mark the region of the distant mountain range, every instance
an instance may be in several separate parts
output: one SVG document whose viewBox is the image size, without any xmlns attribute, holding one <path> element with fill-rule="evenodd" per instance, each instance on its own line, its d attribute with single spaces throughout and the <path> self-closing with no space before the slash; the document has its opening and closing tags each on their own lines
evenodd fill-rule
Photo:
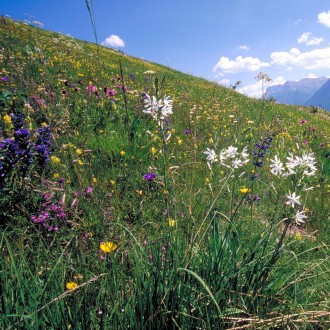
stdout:
<svg viewBox="0 0 330 330">
<path fill-rule="evenodd" d="M 266 99 L 274 98 L 278 103 L 313 106 L 323 108 L 330 112 L 330 79 L 325 77 L 318 78 L 307 78 L 297 81 L 288 81 L 281 85 L 276 85 L 268 87 L 265 95 Z"/>
</svg>

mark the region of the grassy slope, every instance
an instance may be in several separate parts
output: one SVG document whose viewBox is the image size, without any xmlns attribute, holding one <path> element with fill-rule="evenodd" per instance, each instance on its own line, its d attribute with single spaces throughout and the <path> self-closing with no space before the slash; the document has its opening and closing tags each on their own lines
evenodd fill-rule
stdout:
<svg viewBox="0 0 330 330">
<path fill-rule="evenodd" d="M 2 108 L 1 116 L 17 111 L 24 114 L 27 124 L 32 130 L 46 124 L 50 126 L 54 137 L 53 154 L 59 161 L 54 160 L 40 180 L 32 172 L 29 186 L 26 180 L 11 187 L 18 197 L 12 197 L 10 215 L 3 213 L 11 224 L 0 240 L 6 256 L 2 266 L 13 276 L 2 276 L 2 288 L 21 298 L 8 304 L 8 297 L 2 294 L 3 314 L 18 315 L 6 318 L 6 325 L 18 321 L 29 300 L 34 302 L 24 315 L 32 315 L 33 322 L 25 321 L 25 328 L 34 327 L 33 323 L 57 327 L 63 322 L 74 324 L 79 328 L 109 323 L 109 328 L 140 327 L 210 327 L 219 321 L 219 308 L 224 328 L 234 323 L 225 321 L 224 317 L 235 311 L 243 323 L 247 314 L 265 318 L 276 311 L 285 315 L 302 310 L 316 310 L 326 311 L 328 286 L 328 251 L 325 244 L 329 243 L 329 151 L 330 131 L 329 118 L 326 113 L 311 114 L 308 110 L 254 100 L 210 82 L 104 48 L 1 18 L 1 44 L 2 76 L 10 77 L 8 81 L 1 80 L 1 89 L 11 93 Z M 226 168 L 214 167 L 210 172 L 203 153 L 208 147 L 219 151 L 233 144 L 241 150 L 246 145 L 252 154 L 256 142 L 272 135 L 273 141 L 261 170 L 250 164 L 244 169 L 245 173 L 231 180 L 230 173 Z M 279 153 L 283 162 L 289 151 L 297 153 L 303 150 L 315 152 L 320 173 L 305 184 L 315 189 L 305 192 L 299 180 L 281 181 L 269 174 L 270 158 Z M 68 215 L 67 222 L 56 235 L 45 232 L 30 223 L 29 215 L 37 213 L 40 197 L 37 191 L 54 192 L 56 198 L 63 201 Z M 297 190 L 302 197 L 308 218 L 307 225 L 290 227 L 285 249 L 278 262 L 276 238 L 281 230 L 276 224 L 288 215 L 285 203 L 285 192 Z M 173 115 L 169 118 L 171 136 L 165 146 L 155 123 L 143 113 L 142 93 L 169 95 L 173 102 Z M 77 279 L 79 273 L 85 277 L 80 283 L 95 279 L 76 294 L 66 296 L 53 306 L 55 313 L 43 306 L 63 292 L 66 281 Z M 114 257 L 108 257 L 108 264 L 116 265 L 117 271 L 99 262 L 98 242 L 111 240 L 119 246 Z M 249 204 L 240 191 L 241 186 L 249 187 L 251 195 L 259 194 L 260 204 Z M 17 207 L 22 187 L 34 197 Z M 153 171 L 158 175 L 155 182 L 145 182 L 142 175 Z M 114 97 L 106 98 L 103 90 L 106 86 L 117 93 Z M 46 316 L 38 318 L 32 311 L 43 307 Z M 108 321 L 97 315 L 95 304 L 101 307 Z M 253 184 L 247 175 L 253 171 L 260 176 Z M 182 277 L 178 271 L 180 267 L 192 272 Z M 78 315 L 81 306 L 86 307 L 85 318 Z M 34 104 L 31 99 L 45 100 L 46 105 Z M 113 299 L 106 298 L 102 290 L 113 293 Z M 96 86 L 98 91 L 86 92 L 88 86 Z M 85 193 L 88 187 L 94 188 L 92 194 Z M 62 258 L 63 248 L 70 258 Z M 127 310 L 127 314 L 120 316 L 121 309 Z M 153 75 L 144 74 L 148 70 L 155 71 Z M 10 133 L 10 129 L 2 123 L 4 130 Z M 9 243 L 14 236 L 17 243 Z M 44 282 L 44 288 L 36 283 Z"/>
</svg>

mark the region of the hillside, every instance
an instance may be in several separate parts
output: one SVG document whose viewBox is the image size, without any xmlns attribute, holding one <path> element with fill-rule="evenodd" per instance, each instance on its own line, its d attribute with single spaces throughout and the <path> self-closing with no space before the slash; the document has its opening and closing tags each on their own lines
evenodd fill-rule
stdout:
<svg viewBox="0 0 330 330">
<path fill-rule="evenodd" d="M 0 22 L 0 245 L 2 256 L 0 263 L 0 328 L 11 329 L 245 329 L 293 327 L 325 328 L 329 325 L 330 259 L 330 116 L 324 111 L 313 113 L 310 108 L 284 105 L 269 101 L 252 99 L 212 82 L 106 48 L 27 25 L 1 17 Z"/>
</svg>

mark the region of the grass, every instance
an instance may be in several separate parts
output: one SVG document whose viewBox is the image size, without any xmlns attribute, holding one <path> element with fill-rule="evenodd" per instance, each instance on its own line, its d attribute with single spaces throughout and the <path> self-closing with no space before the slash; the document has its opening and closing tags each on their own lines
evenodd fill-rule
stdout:
<svg viewBox="0 0 330 330">
<path fill-rule="evenodd" d="M 281 105 L 269 101 L 252 99 L 217 84 L 111 50 L 7 19 L 1 18 L 0 128 L 1 179 L 0 184 L 0 248 L 2 253 L 0 279 L 0 327 L 7 329 L 197 329 L 275 329 L 280 328 L 325 329 L 329 326 L 330 160 L 329 114 L 320 110 Z M 272 167 L 278 156 L 286 173 L 288 157 L 302 160 L 304 155 L 314 156 L 317 169 L 309 176 L 304 175 L 302 165 L 295 167 L 295 175 L 274 175 Z M 162 103 L 152 116 L 146 110 L 147 95 Z M 166 94 L 174 107 L 162 117 Z M 293 207 L 286 202 L 293 193 L 300 197 Z M 297 225 L 297 211 L 308 217 Z"/>
</svg>

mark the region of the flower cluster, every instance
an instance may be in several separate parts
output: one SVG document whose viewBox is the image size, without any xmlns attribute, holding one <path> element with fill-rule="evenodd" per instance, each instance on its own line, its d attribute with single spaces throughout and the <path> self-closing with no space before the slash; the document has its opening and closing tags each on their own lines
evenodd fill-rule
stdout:
<svg viewBox="0 0 330 330">
<path fill-rule="evenodd" d="M 51 153 L 52 138 L 51 137 L 50 128 L 46 126 L 36 130 L 34 136 L 36 140 L 34 144 L 31 138 L 31 134 L 29 130 L 25 128 L 24 116 L 21 114 L 16 115 L 11 113 L 11 121 L 14 130 L 12 138 L 8 137 L 0 141 L 0 188 L 3 188 L 6 178 L 11 174 L 14 169 L 18 169 L 25 175 L 30 167 L 34 162 L 39 165 L 41 169 L 45 167 L 49 161 L 49 157 Z"/>
<path fill-rule="evenodd" d="M 173 113 L 172 110 L 172 100 L 169 99 L 169 96 L 165 96 L 164 99 L 159 99 L 159 100 L 154 96 L 151 97 L 147 94 L 145 94 L 144 99 L 144 104 L 145 110 L 144 108 L 143 112 L 152 116 L 154 120 L 158 122 L 159 126 L 163 127 L 165 121 L 169 115 Z"/>
<path fill-rule="evenodd" d="M 267 151 L 270 147 L 273 140 L 272 136 L 266 135 L 265 138 L 264 138 L 255 144 L 255 149 L 252 153 L 254 157 L 254 161 L 253 162 L 256 167 L 262 167 L 263 163 L 263 160 Z"/>
<path fill-rule="evenodd" d="M 302 176 L 313 176 L 317 170 L 315 165 L 316 163 L 315 158 L 313 153 L 305 153 L 301 156 L 293 156 L 291 153 L 287 160 L 285 168 L 279 157 L 275 155 L 274 159 L 271 159 L 270 172 L 275 175 L 284 177 L 296 174 L 298 171 L 302 172 Z"/>
<path fill-rule="evenodd" d="M 57 232 L 59 229 L 59 223 L 64 221 L 67 217 L 67 213 L 65 212 L 63 202 L 52 202 L 53 194 L 50 195 L 46 194 L 44 196 L 45 202 L 42 204 L 38 215 L 32 215 L 31 218 L 32 222 L 36 224 L 40 224 L 42 227 L 50 232 Z"/>
<path fill-rule="evenodd" d="M 229 168 L 234 169 L 241 167 L 247 164 L 249 161 L 247 150 L 245 146 L 241 152 L 239 152 L 237 147 L 231 146 L 230 146 L 226 149 L 222 149 L 218 157 L 218 155 L 217 155 L 213 149 L 209 149 L 209 148 L 203 153 L 207 155 L 207 160 L 212 163 L 217 162 L 218 162 L 222 165 Z"/>
</svg>

